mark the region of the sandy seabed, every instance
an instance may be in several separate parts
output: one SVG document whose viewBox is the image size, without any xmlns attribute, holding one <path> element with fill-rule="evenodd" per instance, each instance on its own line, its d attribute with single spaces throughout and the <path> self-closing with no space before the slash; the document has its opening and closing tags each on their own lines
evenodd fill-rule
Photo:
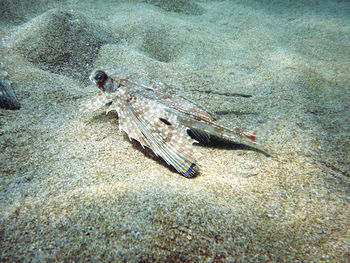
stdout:
<svg viewBox="0 0 350 263">
<path fill-rule="evenodd" d="M 18 111 L 0 110 L 0 158 L 1 202 L 0 249 L 1 262 L 75 261 L 156 262 L 312 261 L 343 262 L 349 261 L 350 239 L 350 56 L 350 1 L 183 1 L 80 1 L 0 0 L 0 59 L 12 82 L 22 106 Z M 192 179 L 185 179 L 148 150 L 143 150 L 137 142 L 131 142 L 119 131 L 116 113 L 105 114 L 104 110 L 88 113 L 79 112 L 82 104 L 99 92 L 87 79 L 94 67 L 118 65 L 179 88 L 181 95 L 202 105 L 242 129 L 256 129 L 263 131 L 262 141 L 274 153 L 273 157 L 231 145 L 213 144 L 206 147 L 196 146 L 201 153 L 200 174 Z M 202 92 L 207 91 L 251 94 L 252 98 L 234 97 Z"/>
</svg>

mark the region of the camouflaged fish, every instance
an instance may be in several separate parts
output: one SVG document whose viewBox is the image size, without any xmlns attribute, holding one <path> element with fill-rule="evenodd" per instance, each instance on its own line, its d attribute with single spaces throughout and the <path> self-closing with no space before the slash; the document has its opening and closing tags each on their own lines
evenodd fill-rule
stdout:
<svg viewBox="0 0 350 263">
<path fill-rule="evenodd" d="M 186 177 L 192 177 L 198 172 L 197 163 L 199 155 L 191 145 L 197 141 L 191 138 L 187 132 L 189 128 L 194 135 L 202 140 L 209 141 L 210 134 L 222 137 L 232 140 L 235 142 L 248 145 L 264 152 L 256 143 L 256 138 L 254 133 L 245 133 L 238 129 L 233 129 L 221 121 L 217 117 L 183 97 L 176 94 L 175 90 L 163 83 L 132 73 L 121 67 L 116 67 L 96 70 L 91 74 L 90 79 L 103 92 L 83 105 L 88 110 L 97 110 L 109 103 L 108 112 L 113 110 L 117 112 L 119 119 L 119 129 L 127 133 L 130 140 L 134 139 L 141 143 L 141 145 L 150 148 L 158 156 L 162 157 L 167 163 L 175 168 L 178 172 Z"/>
<path fill-rule="evenodd" d="M 19 110 L 21 107 L 20 103 L 19 103 L 15 93 L 11 82 L 8 78 L 8 74 L 6 71 L 2 70 L 4 66 L 2 62 L 0 62 L 0 108 L 11 110 Z"/>
</svg>

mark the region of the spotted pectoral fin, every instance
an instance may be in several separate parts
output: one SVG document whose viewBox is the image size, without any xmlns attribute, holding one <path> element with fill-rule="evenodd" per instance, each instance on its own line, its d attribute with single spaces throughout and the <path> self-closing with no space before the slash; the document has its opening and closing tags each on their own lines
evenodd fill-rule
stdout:
<svg viewBox="0 0 350 263">
<path fill-rule="evenodd" d="M 156 112 L 153 111 L 148 107 L 144 105 L 148 102 L 143 102 L 143 107 L 137 103 L 125 103 L 124 112 L 120 112 L 122 116 L 128 116 L 127 124 L 122 124 L 123 130 L 131 132 L 132 137 L 133 137 L 145 145 L 152 149 L 155 154 L 161 156 L 167 163 L 175 168 L 178 172 L 187 177 L 193 177 L 197 171 L 197 162 L 195 150 L 193 149 L 192 144 L 195 141 L 187 135 L 186 128 L 182 125 L 173 121 L 166 113 L 160 109 Z"/>
<path fill-rule="evenodd" d="M 88 111 L 95 111 L 101 108 L 107 104 L 113 101 L 113 100 L 116 96 L 116 93 L 101 93 L 103 94 L 99 94 L 93 98 L 89 100 L 82 105 L 81 110 L 85 112 Z"/>
<path fill-rule="evenodd" d="M 147 139 L 142 132 L 139 126 L 140 125 L 138 119 L 133 116 L 129 115 L 134 112 L 132 108 L 130 110 L 125 104 L 127 103 L 123 103 L 122 107 L 120 107 L 118 111 L 119 125 L 119 129 L 120 131 L 124 131 L 128 136 L 130 140 L 133 139 L 138 141 L 143 147 L 146 146 L 150 148 L 151 148 L 147 140 Z"/>
</svg>

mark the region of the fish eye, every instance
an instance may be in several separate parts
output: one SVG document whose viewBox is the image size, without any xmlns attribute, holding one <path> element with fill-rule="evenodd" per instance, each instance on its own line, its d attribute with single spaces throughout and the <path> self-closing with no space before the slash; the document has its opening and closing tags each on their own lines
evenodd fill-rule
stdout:
<svg viewBox="0 0 350 263">
<path fill-rule="evenodd" d="M 107 77 L 106 73 L 102 71 L 99 71 L 95 73 L 95 78 L 94 78 L 97 82 L 101 83 L 106 81 Z"/>
</svg>

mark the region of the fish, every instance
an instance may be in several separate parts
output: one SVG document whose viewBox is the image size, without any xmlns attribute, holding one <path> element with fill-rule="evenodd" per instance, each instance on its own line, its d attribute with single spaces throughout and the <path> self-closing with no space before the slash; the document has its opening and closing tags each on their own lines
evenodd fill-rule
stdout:
<svg viewBox="0 0 350 263">
<path fill-rule="evenodd" d="M 268 155 L 267 151 L 256 143 L 256 132 L 245 132 L 238 128 L 232 128 L 230 124 L 223 122 L 219 117 L 193 102 L 178 94 L 176 89 L 166 84 L 132 72 L 122 67 L 117 66 L 98 69 L 94 70 L 89 78 L 102 92 L 82 105 L 84 111 L 95 111 L 103 107 L 108 106 L 106 114 L 111 111 L 117 111 L 119 122 L 119 130 L 125 132 L 130 140 L 134 139 L 144 147 L 151 149 L 156 156 L 160 156 L 169 165 L 175 168 L 177 172 L 189 179 L 199 173 L 198 162 L 200 155 L 193 146 L 198 140 L 209 141 L 212 135 L 249 146 Z M 195 138 L 189 136 L 189 131 L 193 134 Z"/>
<path fill-rule="evenodd" d="M 17 97 L 14 90 L 12 83 L 7 77 L 8 73 L 6 71 L 2 70 L 1 69 L 3 68 L 3 64 L 4 63 L 0 62 L 0 109 L 1 108 L 9 110 L 18 110 L 22 107 L 21 106 Z"/>
</svg>

